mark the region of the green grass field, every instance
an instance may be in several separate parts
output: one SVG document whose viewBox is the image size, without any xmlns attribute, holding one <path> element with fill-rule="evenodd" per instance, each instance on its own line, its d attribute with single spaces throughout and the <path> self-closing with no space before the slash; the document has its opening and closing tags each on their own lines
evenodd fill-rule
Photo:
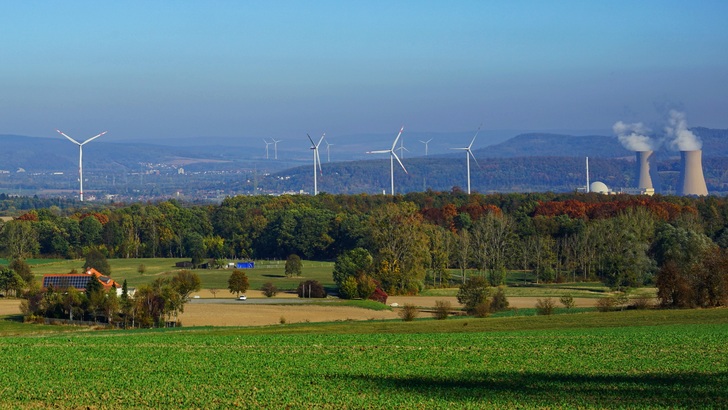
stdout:
<svg viewBox="0 0 728 410">
<path fill-rule="evenodd" d="M 73 332 L 40 336 L 33 325 L 23 325 L 31 335 L 0 337 L 0 407 L 35 408 L 57 407 L 66 408 L 176 407 L 181 408 L 515 408 L 725 408 L 728 404 L 728 309 L 712 310 L 587 313 L 541 317 L 436 320 L 308 324 L 247 328 L 193 328 L 177 330 Z M 5 321 L 0 321 L 0 334 L 4 334 Z"/>
<path fill-rule="evenodd" d="M 301 281 L 312 279 L 317 280 L 328 287 L 333 287 L 334 283 L 331 273 L 333 269 L 333 262 L 303 261 L 302 276 L 289 278 L 285 277 L 284 273 L 285 261 L 270 261 L 262 260 L 256 262 L 256 268 L 246 270 L 252 289 L 258 289 L 267 281 L 273 282 L 280 290 L 290 290 L 295 289 Z M 161 276 L 172 275 L 179 269 L 175 267 L 175 262 L 184 261 L 188 259 L 152 258 L 133 258 L 129 259 L 110 259 L 109 263 L 112 270 L 112 278 L 121 284 L 125 278 L 131 288 L 148 283 Z M 31 266 L 33 272 L 39 280 L 45 274 L 69 273 L 73 268 L 82 273 L 84 260 L 35 259 L 27 261 Z M 200 276 L 203 288 L 227 289 L 227 281 L 233 269 L 199 269 L 194 271 Z M 142 275 L 138 273 L 139 264 L 145 265 L 147 271 Z M 7 260 L 0 260 L 0 264 L 7 264 Z"/>
</svg>

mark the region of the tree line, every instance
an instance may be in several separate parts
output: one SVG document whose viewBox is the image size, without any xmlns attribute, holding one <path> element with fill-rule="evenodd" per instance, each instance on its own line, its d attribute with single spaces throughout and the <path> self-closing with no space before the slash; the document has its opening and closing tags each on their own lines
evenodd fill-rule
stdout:
<svg viewBox="0 0 728 410">
<path fill-rule="evenodd" d="M 1 250 L 10 258 L 47 257 L 79 258 L 93 249 L 110 258 L 167 257 L 202 259 L 286 258 L 293 254 L 312 260 L 338 260 L 335 281 L 353 295 L 378 287 L 390 294 L 415 294 L 427 286 L 446 286 L 474 275 L 484 277 L 491 285 L 503 284 L 508 270 L 532 271 L 539 282 L 588 281 L 598 279 L 614 289 L 661 283 L 657 276 L 671 274 L 673 285 L 710 288 L 697 294 L 722 295 L 726 286 L 725 270 L 719 270 L 713 279 L 693 274 L 698 271 L 712 271 L 701 264 L 721 265 L 728 242 L 728 200 L 716 197 L 694 198 L 663 196 L 648 197 L 621 195 L 532 193 L 520 194 L 468 195 L 457 189 L 450 192 L 423 192 L 391 197 L 382 195 L 242 196 L 228 198 L 218 205 L 194 205 L 172 201 L 126 205 L 117 204 L 94 210 L 35 209 L 0 225 Z M 670 305 L 703 304 L 672 298 Z M 451 276 L 452 269 L 460 274 Z"/>
</svg>

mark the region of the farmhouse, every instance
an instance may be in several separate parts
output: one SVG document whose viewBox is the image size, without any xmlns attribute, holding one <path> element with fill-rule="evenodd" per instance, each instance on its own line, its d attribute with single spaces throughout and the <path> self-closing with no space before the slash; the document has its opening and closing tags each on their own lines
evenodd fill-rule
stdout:
<svg viewBox="0 0 728 410">
<path fill-rule="evenodd" d="M 84 291 L 90 279 L 91 280 L 98 280 L 106 291 L 114 287 L 119 293 L 121 289 L 121 285 L 109 277 L 104 275 L 93 268 L 89 268 L 85 273 L 77 274 L 48 274 L 43 276 L 42 287 L 46 289 L 51 286 L 55 288 L 62 288 L 73 287 L 80 291 Z"/>
</svg>

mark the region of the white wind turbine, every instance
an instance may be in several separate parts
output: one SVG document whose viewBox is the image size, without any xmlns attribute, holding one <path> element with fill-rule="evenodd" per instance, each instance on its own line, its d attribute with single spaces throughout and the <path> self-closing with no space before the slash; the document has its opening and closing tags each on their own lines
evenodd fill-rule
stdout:
<svg viewBox="0 0 728 410">
<path fill-rule="evenodd" d="M 323 173 L 322 172 L 321 167 L 321 163 L 319 153 L 319 147 L 325 136 L 325 132 L 319 140 L 318 143 L 315 143 L 308 133 L 307 135 L 313 146 L 309 149 L 313 150 L 313 165 L 314 187 L 314 196 L 318 194 L 317 185 L 317 164 L 318 166 L 319 172 Z"/>
<path fill-rule="evenodd" d="M 276 140 L 272 138 L 271 138 L 274 145 L 274 159 L 278 160 L 277 159 L 277 143 L 281 142 L 283 140 Z"/>
<path fill-rule="evenodd" d="M 404 145 L 403 139 L 404 138 L 400 139 L 400 146 L 396 149 L 400 151 L 399 152 L 401 159 L 404 159 L 404 151 L 410 152 L 409 151 Z"/>
<path fill-rule="evenodd" d="M 327 162 L 330 162 L 330 146 L 332 146 L 336 144 L 331 144 L 327 142 L 329 141 L 325 141 L 326 145 L 327 158 Z"/>
<path fill-rule="evenodd" d="M 393 164 L 395 158 L 406 174 L 408 173 L 406 169 L 397 155 L 396 156 L 395 149 L 396 145 L 403 131 L 403 126 L 399 132 L 393 143 L 391 148 L 387 150 L 370 151 L 366 153 L 370 154 L 389 153 L 390 155 L 390 164 L 391 186 L 391 194 L 394 195 L 394 168 Z"/>
<path fill-rule="evenodd" d="M 425 155 L 428 156 L 428 145 L 432 140 L 432 138 L 426 141 L 424 141 L 420 140 L 421 143 L 425 144 Z"/>
<path fill-rule="evenodd" d="M 468 146 L 464 148 L 450 148 L 456 150 L 462 150 L 466 151 L 467 173 L 467 193 L 469 194 L 471 193 L 470 174 L 470 157 L 472 157 L 478 167 L 479 165 L 477 160 L 471 150 L 473 144 L 481 127 L 479 126 L 478 130 L 477 130 L 475 135 Z"/>
<path fill-rule="evenodd" d="M 83 203 L 83 168 L 82 164 L 83 152 L 82 147 L 86 144 L 99 137 L 107 133 L 107 130 L 101 133 L 92 137 L 81 143 L 80 143 L 59 130 L 57 129 L 56 131 L 69 140 L 79 146 L 79 173 L 80 189 L 79 191 L 80 199 Z"/>
<path fill-rule="evenodd" d="M 268 142 L 267 140 L 263 139 L 264 143 L 266 144 L 265 148 L 266 152 L 266 159 L 269 159 L 269 145 L 273 144 L 273 142 Z"/>
</svg>

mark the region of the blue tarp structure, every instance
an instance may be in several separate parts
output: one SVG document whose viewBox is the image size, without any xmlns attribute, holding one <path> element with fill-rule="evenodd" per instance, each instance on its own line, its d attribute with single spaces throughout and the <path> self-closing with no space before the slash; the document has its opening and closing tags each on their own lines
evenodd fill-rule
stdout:
<svg viewBox="0 0 728 410">
<path fill-rule="evenodd" d="M 241 269 L 250 269 L 254 268 L 254 262 L 250 261 L 251 262 L 237 262 L 236 264 L 236 268 Z"/>
</svg>

